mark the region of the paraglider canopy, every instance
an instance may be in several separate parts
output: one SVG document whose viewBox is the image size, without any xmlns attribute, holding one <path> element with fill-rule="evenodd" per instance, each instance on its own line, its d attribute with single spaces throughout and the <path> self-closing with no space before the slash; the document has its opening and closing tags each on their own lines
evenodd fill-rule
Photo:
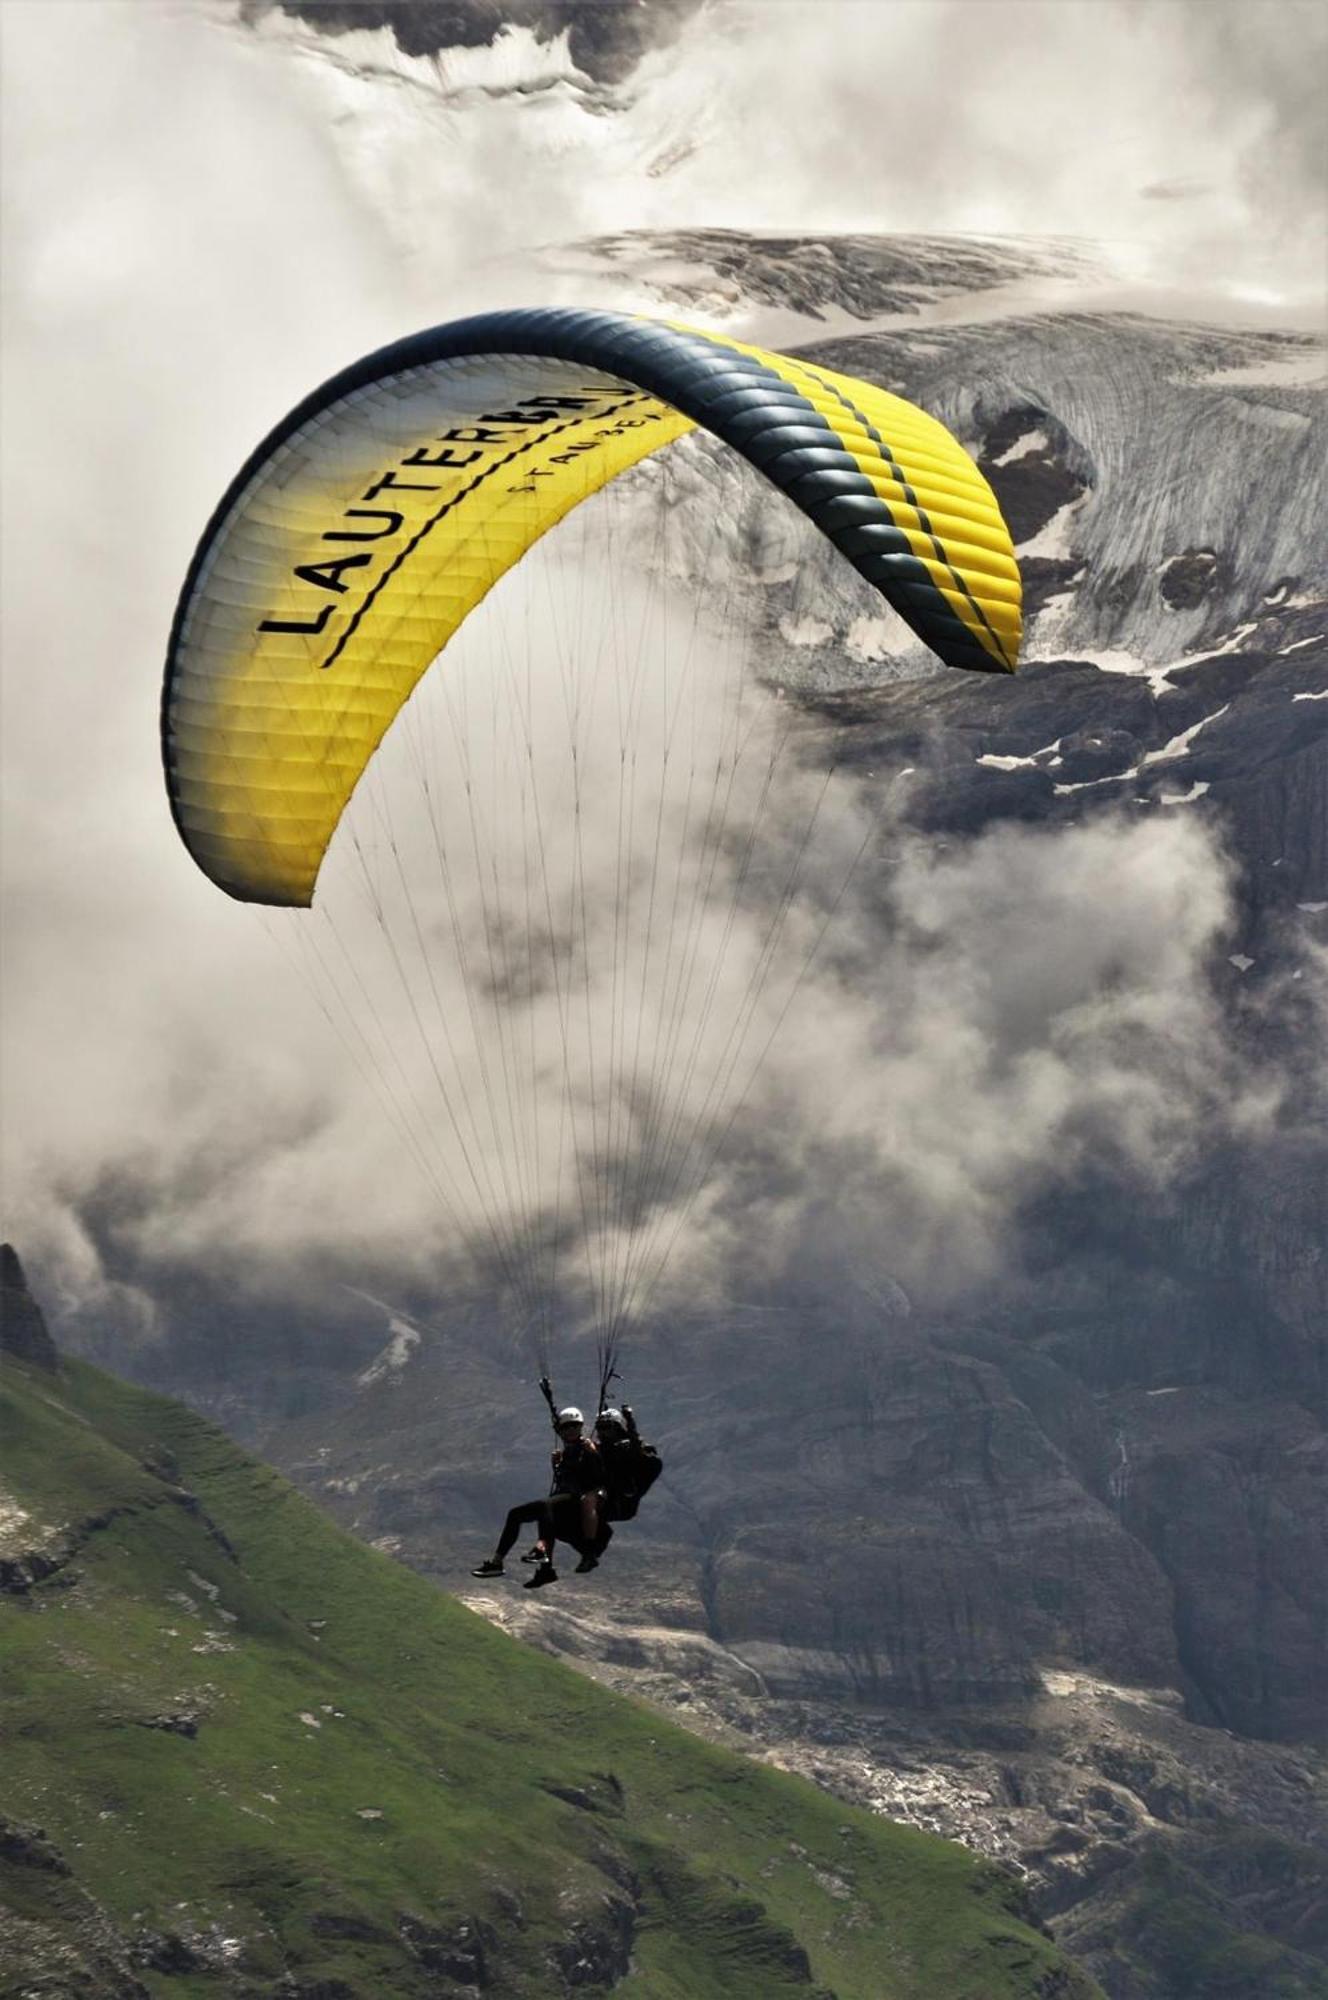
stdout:
<svg viewBox="0 0 1328 2000">
<path fill-rule="evenodd" d="M 358 780 L 404 701 L 471 609 L 551 526 L 622 471 L 699 425 L 733 448 L 794 502 L 948 666 L 1011 673 L 1020 643 L 1020 583 L 1010 539 L 990 487 L 942 424 L 897 396 L 827 369 L 707 332 L 606 312 L 534 310 L 494 313 L 429 330 L 370 355 L 319 388 L 273 431 L 238 474 L 204 534 L 183 587 L 169 646 L 161 728 L 168 789 L 178 828 L 198 864 L 233 897 L 267 904 L 308 905 L 330 838 Z"/>
<path fill-rule="evenodd" d="M 652 594 L 673 523 L 667 476 L 653 481 L 654 528 L 622 475 L 693 431 L 720 441 L 756 503 L 788 501 L 945 664 L 970 671 L 1012 673 L 1020 639 L 1020 583 L 1009 535 L 987 482 L 944 425 L 899 397 L 825 368 L 711 333 L 616 313 L 542 310 L 495 313 L 429 330 L 359 360 L 302 402 L 250 456 L 216 510 L 188 569 L 170 639 L 161 719 L 166 779 L 176 824 L 198 866 L 237 900 L 314 911 L 288 927 L 316 998 L 466 1246 L 535 1335 L 540 1361 L 567 1302 L 601 1334 L 600 1406 L 607 1401 L 618 1331 L 650 1298 L 875 824 L 869 813 L 806 906 L 812 835 L 830 777 L 780 794 L 793 705 L 769 701 L 747 676 L 753 626 L 697 644 L 707 579 L 688 576 L 686 631 L 675 630 L 673 591 L 654 638 Z M 585 563 L 566 620 L 528 552 L 584 501 Z M 492 589 L 473 668 L 458 628 Z M 729 513 L 705 537 L 705 566 L 734 552 Z M 324 861 L 344 813 L 347 883 Z M 624 535 L 603 532 L 615 499 L 632 522 Z M 738 561 L 713 592 L 729 608 Z M 584 1275 L 568 1286 L 573 1245 Z"/>
</svg>

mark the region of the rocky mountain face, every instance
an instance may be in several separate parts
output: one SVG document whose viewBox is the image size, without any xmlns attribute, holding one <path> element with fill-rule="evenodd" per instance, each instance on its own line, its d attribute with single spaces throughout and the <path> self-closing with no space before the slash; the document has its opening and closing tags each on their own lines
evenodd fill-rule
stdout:
<svg viewBox="0 0 1328 2000">
<path fill-rule="evenodd" d="M 1029 1921 L 1025 1895 L 1005 1871 L 700 1740 L 507 1639 L 404 1568 L 351 1541 L 287 1484 L 189 1411 L 69 1360 L 59 1373 L 0 1356 L 0 1712 L 6 1747 L 0 1838 L 0 1989 L 14 2000 L 132 2000 L 195 1991 L 246 2000 L 560 2000 L 630 1991 L 700 2000 L 877 2000 L 884 1965 L 893 2000 L 1098 2000 L 1099 1989 Z"/>
<path fill-rule="evenodd" d="M 611 85 L 625 78 L 650 48 L 667 42 L 681 21 L 696 9 L 701 0 L 658 0 L 648 8 L 617 0 L 600 0 L 588 7 L 575 0 L 290 0 L 282 9 L 334 36 L 356 29 L 390 28 L 397 45 L 406 56 L 436 56 L 452 49 L 486 46 L 509 25 L 527 28 L 543 42 L 567 34 L 571 61 L 590 79 Z"/>
<path fill-rule="evenodd" d="M 695 1729 L 809 1776 L 841 1797 L 958 1841 L 1018 1869 L 1058 1940 L 1092 1969 L 1107 1993 L 1133 1999 L 1160 1993 L 1322 1993 L 1325 1783 L 1322 1759 L 1285 1745 L 1257 1744 L 1187 1722 L 1176 1694 L 1045 1668 L 1036 1694 L 975 1709 L 903 1709 L 811 1698 L 781 1700 L 763 1692 L 742 1659 L 696 1633 L 628 1624 L 612 1598 L 536 1607 L 490 1588 L 470 1601 L 510 1631 L 581 1666 L 601 1683 L 654 1702 Z"/>
<path fill-rule="evenodd" d="M 527 1599 L 513 1577 L 486 1587 L 462 1581 L 512 1498 L 541 1484 L 536 1411 L 475 1350 L 479 1329 L 462 1329 L 364 1390 L 353 1412 L 288 1430 L 276 1441 L 288 1470 L 359 1534 L 419 1565 L 507 1629 L 700 1728 L 812 1776 L 841 1795 L 967 1843 L 1024 1870 L 1042 1915 L 1113 1996 L 1182 1994 L 1198 1960 L 1253 1967 L 1212 1990 L 1255 1996 L 1273 1967 L 1291 1994 L 1321 1992 L 1328 1777 L 1321 1741 L 1322 1425 L 1292 1397 L 1242 1397 L 1197 1383 L 1096 1390 L 1022 1332 L 839 1316 L 809 1304 L 762 1315 L 760 1384 L 750 1379 L 751 1318 L 700 1328 L 632 1371 L 642 1413 L 658 1411 L 667 1472 L 639 1522 L 620 1529 L 601 1572 Z M 819 1355 L 812 1412 L 799 1392 L 810 1342 Z M 1179 1950 L 1168 1925 L 1183 1908 L 1187 1943 Z"/>
<path fill-rule="evenodd" d="M 0 1351 L 52 1371 L 58 1367 L 58 1354 L 41 1308 L 31 1291 L 20 1258 L 11 1244 L 0 1245 Z"/>
<path fill-rule="evenodd" d="M 866 1286 L 828 1250 L 816 1267 L 716 1318 L 652 1329 L 634 1357 L 631 1384 L 669 1463 L 664 1485 L 594 1579 L 532 1603 L 498 1587 L 471 1599 L 505 1625 L 841 1791 L 1020 1863 L 1049 1920 L 1117 1999 L 1323 1992 L 1328 1598 L 1328 1151 L 1323 1126 L 1321 982 L 1328 927 L 1328 644 L 1322 355 L 1306 340 L 1086 311 L 1033 312 L 1006 271 L 957 310 L 931 247 L 878 249 L 737 243 L 705 233 L 639 247 L 668 304 L 714 296 L 746 268 L 760 299 L 806 314 L 811 264 L 828 278 L 817 311 L 873 322 L 814 343 L 816 358 L 913 396 L 952 423 L 997 488 L 1020 546 L 1030 613 L 1029 662 L 1017 686 L 928 673 L 792 517 L 772 526 L 742 473 L 702 446 L 667 475 L 744 572 L 765 674 L 800 703 L 807 756 L 834 756 L 877 780 L 899 833 L 954 851 L 998 825 L 1051 828 L 1200 814 L 1234 862 L 1234 918 L 1210 977 L 1231 1046 L 1250 1074 L 1277 1069 L 1285 1095 L 1279 1115 L 1243 1135 L 1225 1130 L 1162 1185 L 1143 1192 L 1092 1162 L 1021 1214 L 1019 1256 L 980 1300 L 928 1306 L 885 1273 Z M 268 1448 L 346 1521 L 452 1584 L 518 1487 L 539 1485 L 531 1418 L 485 1352 L 479 1308 L 365 1383 L 347 1411 L 281 1430 Z M 585 253 L 620 261 L 632 247 L 618 239 Z"/>
<path fill-rule="evenodd" d="M 701 577 L 721 541 L 767 678 L 794 708 L 806 760 L 838 760 L 901 847 L 961 855 L 990 833 L 1199 822 L 1231 860 L 1232 916 L 1205 976 L 1231 1070 L 1211 1080 L 1214 1104 L 1268 1078 L 1269 1115 L 1212 1121 L 1212 1141 L 1146 1186 L 1090 1155 L 1019 1207 L 1013 1252 L 982 1291 L 939 1300 L 842 1252 L 833 1182 L 776 1280 L 737 1273 L 725 1308 L 640 1330 L 628 1387 L 668 1464 L 664 1480 L 597 1574 L 529 1599 L 463 1581 L 510 1502 L 544 1483 L 542 1416 L 490 1300 L 410 1300 L 373 1366 L 374 1309 L 329 1331 L 260 1301 L 241 1328 L 201 1272 L 163 1315 L 190 1335 L 152 1367 L 263 1448 L 348 1526 L 427 1571 L 525 1638 L 834 1790 L 1018 1864 L 1047 1920 L 1117 2000 L 1323 1994 L 1328 1702 L 1328 1145 L 1324 1128 L 1323 977 L 1328 944 L 1328 588 L 1322 350 L 1300 336 L 1176 323 L 1100 308 L 1074 250 L 853 238 L 830 244 L 699 232 L 577 246 L 576 258 L 680 311 L 765 313 L 776 339 L 917 400 L 952 424 L 997 489 L 1019 545 L 1030 622 L 1019 680 L 938 674 L 792 511 L 773 512 L 730 459 L 695 441 L 635 478 L 676 498 L 679 578 Z M 88 1218 L 112 1276 L 151 1289 L 113 1219 Z"/>
</svg>

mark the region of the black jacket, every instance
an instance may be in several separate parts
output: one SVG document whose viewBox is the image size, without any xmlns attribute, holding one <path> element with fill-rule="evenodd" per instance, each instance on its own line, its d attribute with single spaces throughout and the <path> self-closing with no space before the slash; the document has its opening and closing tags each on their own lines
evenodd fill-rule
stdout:
<svg viewBox="0 0 1328 2000">
<path fill-rule="evenodd" d="M 604 1482 L 604 1467 L 600 1451 L 593 1439 L 582 1437 L 554 1451 L 552 1457 L 553 1477 L 550 1491 L 552 1495 L 564 1494 L 581 1495 L 602 1489 Z"/>
</svg>

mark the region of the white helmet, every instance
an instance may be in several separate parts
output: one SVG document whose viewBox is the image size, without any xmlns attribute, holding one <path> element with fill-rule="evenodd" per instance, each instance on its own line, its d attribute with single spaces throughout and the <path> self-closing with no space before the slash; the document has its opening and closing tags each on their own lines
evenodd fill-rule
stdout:
<svg viewBox="0 0 1328 2000">
<path fill-rule="evenodd" d="M 582 1411 L 574 1406 L 568 1406 L 558 1411 L 556 1422 L 557 1426 L 572 1425 L 583 1426 L 584 1420 Z"/>
<path fill-rule="evenodd" d="M 596 1421 L 596 1428 L 607 1427 L 626 1428 L 624 1418 L 621 1410 L 615 1407 L 608 1407 L 601 1411 Z"/>
</svg>

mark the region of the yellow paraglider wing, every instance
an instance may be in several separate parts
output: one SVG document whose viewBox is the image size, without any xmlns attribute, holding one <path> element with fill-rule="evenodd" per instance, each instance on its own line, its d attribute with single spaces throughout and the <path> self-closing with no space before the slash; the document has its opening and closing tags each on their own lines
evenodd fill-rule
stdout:
<svg viewBox="0 0 1328 2000">
<path fill-rule="evenodd" d="M 902 399 L 834 372 L 707 333 L 606 313 L 514 310 L 435 329 L 365 358 L 303 402 L 254 453 L 220 504 L 195 554 L 174 619 L 163 700 L 163 750 L 172 809 L 190 853 L 219 885 L 244 901 L 305 906 L 338 820 L 376 747 L 428 666 L 481 597 L 567 511 L 639 460 L 700 424 L 740 452 L 798 505 L 948 665 L 1013 672 L 1020 638 L 1020 583 L 1009 535 L 988 484 L 945 427 Z"/>
</svg>

